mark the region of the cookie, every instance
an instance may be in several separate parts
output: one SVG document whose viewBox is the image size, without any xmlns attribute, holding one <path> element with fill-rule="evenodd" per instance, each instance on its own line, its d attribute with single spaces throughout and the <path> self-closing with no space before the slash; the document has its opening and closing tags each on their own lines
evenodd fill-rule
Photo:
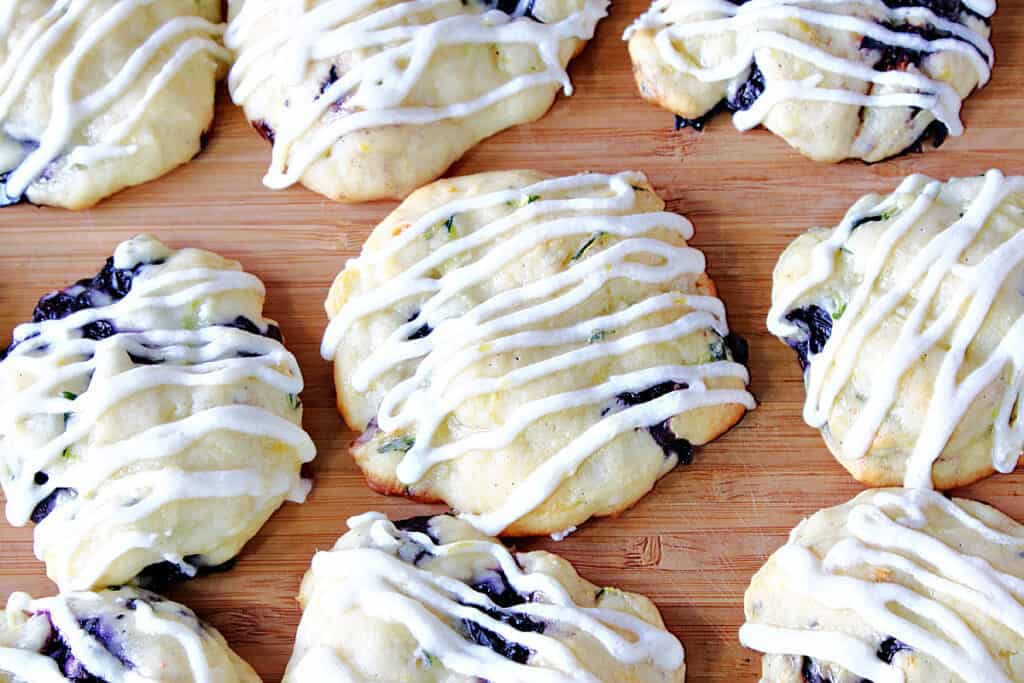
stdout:
<svg viewBox="0 0 1024 683">
<path fill-rule="evenodd" d="M 86 208 L 121 189 L 157 178 L 196 156 L 213 116 L 215 84 L 231 56 L 219 43 L 223 30 L 219 0 L 79 0 L 75 1 L 21 0 L 6 3 L 0 10 L 0 206 L 22 201 L 75 209 Z"/>
<path fill-rule="evenodd" d="M 948 135 L 962 135 L 961 101 L 988 82 L 995 55 L 989 40 L 989 17 L 995 12 L 995 0 L 891 0 L 863 2 L 756 0 L 735 3 L 681 0 L 657 0 L 625 33 L 641 96 L 677 114 L 677 127 L 691 126 L 700 129 L 718 111 L 731 110 L 735 126 L 742 131 L 763 125 L 805 155 L 817 161 L 836 162 L 850 157 L 873 163 L 910 150 L 919 150 L 924 140 L 931 138 L 937 148 Z"/>
<path fill-rule="evenodd" d="M 331 550 L 317 552 L 303 580 L 299 597 L 304 611 L 283 683 L 314 683 L 325 680 L 433 681 L 455 683 L 521 681 L 637 683 L 683 683 L 685 670 L 684 651 L 678 640 L 666 630 L 657 608 L 646 597 L 612 588 L 600 588 L 581 578 L 567 561 L 546 551 L 516 553 L 462 521 L 449 516 L 421 517 L 393 523 L 380 513 L 368 513 L 348 520 L 349 530 Z"/>
<path fill-rule="evenodd" d="M 310 483 L 300 478 L 300 465 L 314 458 L 314 444 L 300 426 L 302 378 L 294 357 L 283 346 L 278 325 L 262 317 L 264 285 L 236 262 L 196 249 L 172 250 L 150 236 L 139 236 L 120 244 L 98 275 L 42 297 L 30 322 L 15 327 L 13 344 L 0 358 L 0 479 L 7 500 L 6 517 L 17 527 L 35 521 L 35 552 L 61 590 L 84 590 L 136 581 L 151 586 L 225 566 L 284 500 L 302 501 Z"/>
<path fill-rule="evenodd" d="M 815 229 L 797 238 L 783 253 L 775 269 L 768 329 L 795 349 L 805 369 L 807 392 L 804 419 L 820 430 L 831 451 L 858 480 L 869 485 L 952 488 L 969 484 L 996 471 L 1012 472 L 1024 446 L 1024 427 L 1016 410 L 1024 380 L 1019 350 L 1024 342 L 1024 300 L 1018 286 L 1024 277 L 1024 177 L 1005 177 L 995 169 L 984 176 L 939 182 L 917 175 L 907 178 L 891 196 L 870 195 L 859 200 L 835 229 Z"/>
<path fill-rule="evenodd" d="M 540 118 L 551 106 L 560 87 L 568 96 L 573 90 L 565 67 L 593 35 L 597 22 L 606 15 L 609 0 L 377 0 L 354 3 L 349 0 L 319 0 L 307 3 L 282 3 L 275 0 L 235 0 L 225 41 L 238 57 L 228 78 L 233 101 L 243 107 L 254 128 L 272 144 L 271 163 L 263 183 L 276 190 L 298 182 L 330 198 L 350 202 L 402 197 L 440 175 L 476 143 L 504 129 Z"/>
<path fill-rule="evenodd" d="M 754 576 L 745 597 L 746 622 L 739 632 L 743 645 L 765 653 L 761 683 L 1007 683 L 1024 681 L 1024 613 L 1019 602 L 1024 579 L 1024 528 L 995 509 L 971 500 L 949 499 L 931 490 L 885 489 L 864 492 L 846 504 L 820 511 L 795 528 L 788 541 Z"/>
<path fill-rule="evenodd" d="M 36 600 L 24 593 L 12 593 L 0 629 L 0 679 L 36 683 L 140 681 L 173 681 L 183 683 L 259 683 L 260 679 L 248 664 L 232 651 L 219 632 L 201 621 L 188 608 L 147 591 L 123 586 L 99 592 L 73 592 Z"/>
<path fill-rule="evenodd" d="M 732 426 L 755 402 L 746 390 L 745 343 L 729 333 L 724 307 L 704 269 L 704 254 L 686 245 L 693 225 L 665 208 L 642 173 L 586 174 L 555 179 L 530 170 L 480 174 L 436 182 L 416 192 L 373 230 L 359 258 L 348 262 L 333 284 L 325 304 L 331 321 L 320 350 L 334 361 L 339 410 L 352 428 L 363 432 L 351 450 L 373 489 L 448 503 L 488 535 L 560 534 L 596 515 L 612 515 L 632 505 L 680 462 L 690 462 L 694 446 L 705 444 Z"/>
</svg>

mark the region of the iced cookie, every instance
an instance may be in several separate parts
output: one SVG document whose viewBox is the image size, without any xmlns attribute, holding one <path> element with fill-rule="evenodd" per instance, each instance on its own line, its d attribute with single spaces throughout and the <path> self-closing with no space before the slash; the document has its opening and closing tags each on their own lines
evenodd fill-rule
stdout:
<svg viewBox="0 0 1024 683">
<path fill-rule="evenodd" d="M 497 540 L 450 516 L 413 518 L 392 524 L 383 514 L 369 513 L 349 520 L 349 530 L 331 550 L 316 553 L 301 586 L 299 599 L 304 609 L 284 683 L 319 683 L 323 681 L 430 681 L 459 683 L 528 681 L 610 683 L 683 683 L 685 670 L 683 647 L 666 629 L 656 607 L 646 597 L 612 588 L 600 588 L 581 578 L 566 560 L 546 552 L 512 553 Z"/>
<path fill-rule="evenodd" d="M 971 500 L 950 500 L 931 490 L 886 489 L 864 492 L 846 504 L 818 512 L 793 530 L 788 543 L 775 553 L 753 579 L 745 597 L 746 623 L 739 632 L 743 645 L 765 653 L 761 683 L 1019 683 L 1024 681 L 1024 609 L 1020 603 L 1024 581 L 1024 527 L 992 508 Z"/>
<path fill-rule="evenodd" d="M 222 31 L 220 2 L 215 0 L 61 0 L 9 0 L 0 7 L 0 206 L 23 200 L 81 210 L 120 190 L 158 177 L 196 156 L 213 116 L 215 81 L 225 71 L 230 55 L 219 43 Z"/>
<path fill-rule="evenodd" d="M 446 502 L 487 534 L 526 535 L 564 532 L 594 516 L 614 514 L 631 506 L 680 462 L 689 463 L 694 449 L 728 430 L 755 403 L 747 391 L 746 344 L 728 332 L 724 306 L 705 270 L 704 254 L 686 244 L 693 227 L 684 217 L 666 211 L 642 173 L 586 174 L 553 179 L 530 170 L 481 174 L 440 181 L 419 190 L 374 229 L 358 259 L 349 261 L 332 286 L 325 306 L 331 319 L 322 347 L 323 357 L 334 360 L 339 409 L 350 426 L 363 432 L 352 451 L 372 487 L 381 491 Z"/>
<path fill-rule="evenodd" d="M 194 575 L 228 563 L 285 499 L 302 501 L 310 483 L 300 478 L 300 465 L 312 459 L 315 447 L 301 427 L 301 375 L 294 357 L 283 346 L 277 324 L 262 317 L 264 286 L 237 263 L 198 249 L 172 250 L 149 236 L 140 236 L 120 244 L 99 274 L 41 298 L 31 321 L 15 327 L 12 346 L 0 358 L 0 482 L 6 495 L 8 520 L 18 526 L 35 521 L 35 552 L 61 590 L 83 590 L 135 581 L 155 583 Z"/>
<path fill-rule="evenodd" d="M 572 93 L 566 66 L 592 36 L 598 21 L 605 16 L 609 0 L 412 0 L 317 0 L 305 3 L 283 3 L 276 0 L 232 0 L 226 43 L 238 56 L 229 78 L 232 96 L 261 135 L 272 144 L 271 164 L 263 183 L 276 190 L 299 182 L 332 199 L 353 202 L 390 197 L 400 198 L 437 177 L 479 141 L 506 128 L 538 119 L 550 108 L 559 89 Z"/>
<path fill-rule="evenodd" d="M 966 485 L 997 471 L 1012 472 L 1024 446 L 1024 427 L 1017 409 L 1024 383 L 1024 295 L 1019 288 L 1024 276 L 1024 179 L 991 171 L 983 177 L 955 179 L 943 184 L 919 175 L 909 177 L 889 196 L 868 195 L 855 204 L 835 229 L 815 229 L 797 238 L 783 253 L 775 269 L 769 329 L 795 349 L 805 369 L 807 392 L 804 416 L 809 425 L 819 428 L 832 452 L 857 479 L 869 485 L 951 488 Z"/>
<path fill-rule="evenodd" d="M 938 147 L 948 134 L 961 135 L 961 101 L 988 81 L 994 58 L 989 39 L 989 18 L 995 11 L 995 0 L 900 0 L 835 2 L 831 0 L 753 0 L 733 3 L 722 0 L 658 0 L 625 32 L 641 96 L 677 114 L 677 125 L 701 128 L 710 117 L 721 110 L 732 111 L 735 126 L 744 131 L 762 124 L 813 160 L 833 162 L 852 157 L 873 163 L 919 146 L 930 137 Z"/>
<path fill-rule="evenodd" d="M 217 631 L 199 620 L 190 609 L 146 591 L 123 586 L 99 592 L 76 592 L 35 600 L 23 593 L 12 593 L 0 626 L 0 680 L 16 683 L 62 683 L 66 681 L 85 683 L 143 682 L 208 683 L 259 683 L 260 679 L 247 663 L 236 655 Z"/>
</svg>

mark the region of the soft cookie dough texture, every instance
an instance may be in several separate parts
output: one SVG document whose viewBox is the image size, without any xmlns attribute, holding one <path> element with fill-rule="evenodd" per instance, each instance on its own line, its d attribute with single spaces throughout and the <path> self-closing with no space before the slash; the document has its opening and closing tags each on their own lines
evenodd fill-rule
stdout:
<svg viewBox="0 0 1024 683">
<path fill-rule="evenodd" d="M 330 198 L 350 202 L 406 197 L 412 190 L 436 178 L 479 141 L 504 129 L 540 118 L 552 104 L 559 88 L 572 93 L 566 66 L 592 36 L 598 21 L 605 16 L 608 0 L 404 0 L 281 2 L 277 0 L 232 0 L 226 44 L 238 55 L 228 80 L 233 98 L 262 136 L 273 143 L 272 160 L 264 183 L 276 190 L 298 182 Z"/>
<path fill-rule="evenodd" d="M 705 119 L 723 108 L 734 112 L 734 122 L 742 131 L 762 124 L 805 155 L 817 161 L 836 162 L 850 157 L 875 162 L 917 146 L 924 137 L 933 137 L 937 146 L 948 134 L 961 135 L 963 128 L 959 116 L 962 100 L 989 80 L 993 59 L 988 18 L 995 12 L 995 0 L 903 0 L 897 1 L 759 0 L 732 3 L 721 0 L 659 0 L 625 33 L 641 96 L 677 114 L 681 123 L 701 128 Z"/>
<path fill-rule="evenodd" d="M 52 597 L 33 600 L 25 593 L 12 593 L 0 623 L 0 681 L 7 683 L 63 683 L 67 681 L 85 681 L 89 683 L 112 683 L 116 681 L 178 683 L 260 683 L 260 679 L 250 666 L 233 652 L 219 632 L 201 621 L 186 607 L 147 591 L 124 587 L 96 592 L 71 592 Z"/>
<path fill-rule="evenodd" d="M 230 54 L 218 43 L 223 30 L 220 0 L 6 0 L 0 7 L 0 206 L 26 199 L 33 203 L 77 209 L 86 208 L 121 189 L 157 178 L 196 155 L 213 117 L 215 82 L 225 71 Z"/>
<path fill-rule="evenodd" d="M 581 578 L 566 560 L 547 552 L 514 553 L 466 523 L 448 516 L 422 517 L 393 523 L 380 513 L 369 513 L 349 520 L 350 529 L 331 550 L 316 553 L 301 586 L 299 598 L 304 610 L 284 683 L 319 683 L 323 681 L 427 681 L 441 683 L 540 681 L 552 683 L 683 683 L 685 671 L 683 647 L 665 628 L 657 608 L 646 597 L 612 588 L 600 588 Z"/>
<path fill-rule="evenodd" d="M 892 195 L 862 197 L 834 229 L 814 229 L 796 239 L 782 254 L 775 269 L 768 328 L 796 350 L 805 368 L 805 421 L 820 430 L 833 454 L 857 479 L 871 486 L 905 485 L 946 489 L 966 485 L 997 471 L 1012 472 L 1024 446 L 1024 419 L 1019 408 L 1024 380 L 1024 296 L 1024 179 L 991 171 L 984 176 L 938 182 L 919 175 L 908 177 Z"/>
<path fill-rule="evenodd" d="M 745 646 L 765 653 L 761 683 L 1024 683 L 1024 607 L 1020 604 L 1024 577 L 1024 527 L 989 506 L 969 500 L 947 498 L 930 490 L 884 489 L 864 492 L 846 504 L 820 511 L 794 529 L 787 544 L 771 556 L 753 578 L 745 597 L 746 622 L 739 635 Z"/>
<path fill-rule="evenodd" d="M 138 581 L 145 583 L 190 577 L 229 562 L 285 499 L 302 501 L 310 484 L 300 478 L 300 465 L 314 457 L 314 444 L 301 427 L 301 375 L 294 357 L 282 345 L 279 327 L 262 316 L 264 286 L 236 262 L 199 249 L 172 250 L 149 236 L 140 236 L 120 244 L 99 274 L 41 298 L 31 321 L 15 328 L 11 347 L 0 358 L 0 478 L 7 501 L 7 518 L 17 526 L 36 521 L 34 550 L 61 590 L 83 590 Z"/>
<path fill-rule="evenodd" d="M 610 515 L 630 507 L 679 462 L 689 462 L 694 446 L 707 443 L 731 427 L 755 402 L 746 390 L 745 345 L 728 332 L 724 307 L 705 271 L 704 254 L 686 245 L 693 227 L 684 217 L 666 211 L 642 173 L 586 174 L 555 179 L 530 170 L 481 174 L 436 182 L 416 192 L 373 230 L 359 258 L 349 262 L 333 283 L 325 306 L 331 319 L 321 351 L 334 362 L 339 409 L 350 427 L 364 432 L 352 450 L 370 485 L 381 491 L 448 503 L 488 534 L 520 535 L 562 533 L 596 515 Z"/>
</svg>

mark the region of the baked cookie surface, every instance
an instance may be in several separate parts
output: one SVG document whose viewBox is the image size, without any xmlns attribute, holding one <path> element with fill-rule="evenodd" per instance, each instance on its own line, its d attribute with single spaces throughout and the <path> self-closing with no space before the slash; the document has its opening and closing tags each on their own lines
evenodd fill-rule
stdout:
<svg viewBox="0 0 1024 683">
<path fill-rule="evenodd" d="M 349 530 L 330 551 L 317 552 L 303 581 L 299 598 L 304 611 L 283 683 L 313 683 L 321 681 L 424 681 L 451 683 L 532 681 L 606 683 L 683 683 L 685 671 L 683 647 L 665 628 L 656 606 L 643 596 L 611 588 L 600 588 L 581 578 L 566 560 L 546 552 L 514 553 L 461 520 L 449 516 L 423 517 L 392 523 L 381 513 L 368 513 L 349 520 Z"/>
<path fill-rule="evenodd" d="M 641 173 L 587 174 L 554 179 L 529 170 L 480 174 L 437 182 L 419 190 L 373 230 L 359 258 L 350 261 L 336 279 L 325 304 L 331 321 L 321 346 L 324 357 L 334 361 L 339 410 L 352 428 L 363 432 L 352 451 L 373 489 L 428 500 L 444 500 L 485 533 L 515 535 L 563 533 L 593 516 L 614 514 L 632 505 L 679 462 L 689 462 L 695 445 L 703 445 L 731 427 L 755 402 L 746 390 L 745 343 L 729 333 L 724 307 L 705 271 L 704 254 L 686 245 L 693 225 L 665 208 Z"/>
<path fill-rule="evenodd" d="M 352 202 L 383 198 L 400 198 L 437 177 L 479 141 L 503 129 L 540 118 L 551 106 L 559 89 L 572 93 L 566 65 L 593 35 L 597 22 L 605 16 L 609 0 L 394 0 L 319 0 L 309 3 L 282 3 L 275 0 L 233 0 L 230 4 L 230 23 L 225 42 L 238 55 L 228 80 L 233 98 L 263 137 L 273 143 L 272 159 L 264 184 L 277 190 L 297 182 L 333 199 Z"/>
<path fill-rule="evenodd" d="M 764 652 L 762 683 L 863 683 L 1007 683 L 1024 681 L 1024 608 L 1020 605 L 1024 578 L 1024 527 L 984 503 L 946 497 L 930 490 L 882 489 L 866 491 L 845 504 L 818 512 L 794 529 L 787 544 L 773 555 L 753 579 L 745 597 L 746 621 L 739 634 L 745 646 Z"/>
<path fill-rule="evenodd" d="M 190 160 L 200 151 L 201 139 L 213 117 L 215 83 L 231 55 L 218 43 L 223 30 L 219 0 L 8 0 L 0 9 L 0 206 L 25 199 L 33 203 L 77 209 L 86 208 L 121 189 L 151 180 Z"/>
<path fill-rule="evenodd" d="M 775 269 L 768 329 L 795 349 L 805 367 L 806 401 L 803 418 L 820 430 L 833 454 L 857 479 L 869 485 L 951 488 L 966 485 L 992 473 L 1013 471 L 1024 446 L 1024 426 L 1017 408 L 1023 386 L 1024 298 L 1019 287 L 1024 278 L 1024 179 L 991 171 L 983 177 L 955 179 L 943 184 L 919 175 L 908 177 L 891 196 L 868 195 L 857 202 L 834 230 L 815 229 L 797 238 L 783 253 Z"/>
<path fill-rule="evenodd" d="M 762 124 L 805 155 L 817 161 L 836 162 L 850 157 L 875 162 L 918 147 L 929 136 L 938 147 L 948 134 L 959 135 L 964 131 L 960 117 L 961 101 L 988 81 L 994 59 L 988 19 L 995 11 L 995 0 L 847 0 L 755 0 L 733 3 L 726 0 L 657 0 L 625 33 L 641 96 L 677 114 L 677 126 L 691 125 L 700 129 L 708 118 L 722 109 L 732 111 L 734 124 L 743 131 Z"/>
<path fill-rule="evenodd" d="M 0 680 L 10 683 L 60 683 L 74 681 L 88 683 L 143 682 L 186 683 L 259 683 L 260 677 L 232 651 L 219 632 L 201 621 L 188 608 L 147 591 L 123 587 L 97 592 L 75 592 L 34 600 L 24 592 L 11 594 L 0 627 Z"/>
<path fill-rule="evenodd" d="M 302 378 L 294 357 L 284 347 L 276 324 L 262 317 L 264 286 L 237 263 L 197 249 L 172 250 L 149 236 L 140 236 L 120 244 L 100 274 L 41 298 L 31 321 L 15 328 L 13 345 L 0 358 L 0 474 L 9 522 L 18 526 L 35 521 L 34 549 L 61 590 L 82 590 L 137 581 L 152 585 L 210 570 L 230 561 L 285 499 L 303 501 L 309 487 L 298 471 L 314 454 L 314 444 L 300 426 Z"/>
</svg>

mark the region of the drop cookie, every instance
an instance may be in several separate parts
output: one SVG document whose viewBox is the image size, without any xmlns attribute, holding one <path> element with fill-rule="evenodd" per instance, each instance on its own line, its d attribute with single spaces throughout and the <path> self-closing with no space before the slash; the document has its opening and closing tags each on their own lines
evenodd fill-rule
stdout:
<svg viewBox="0 0 1024 683">
<path fill-rule="evenodd" d="M 597 22 L 605 16 L 609 0 L 376 0 L 369 2 L 319 0 L 309 3 L 282 3 L 275 0 L 234 0 L 225 43 L 238 55 L 229 77 L 231 93 L 257 131 L 272 144 L 271 164 L 263 183 L 277 190 L 299 182 L 331 199 L 353 202 L 402 197 L 438 176 L 475 144 L 503 129 L 538 119 L 550 108 L 560 87 L 568 95 L 573 90 L 565 67 L 593 35 Z"/>
<path fill-rule="evenodd" d="M 22 201 L 75 209 L 86 208 L 121 189 L 157 178 L 196 156 L 213 118 L 215 83 L 225 71 L 230 55 L 219 43 L 223 30 L 219 0 L 82 0 L 54 2 L 50 0 L 11 0 L 0 7 L 0 206 Z"/>
<path fill-rule="evenodd" d="M 680 462 L 689 463 L 694 449 L 728 430 L 755 403 L 747 391 L 746 344 L 729 332 L 723 304 L 706 272 L 703 253 L 687 245 L 693 225 L 667 210 L 642 173 L 589 174 L 552 178 L 530 170 L 481 174 L 440 181 L 417 191 L 373 230 L 359 258 L 350 261 L 335 280 L 325 305 L 331 319 L 322 346 L 323 357 L 334 361 L 339 410 L 352 428 L 363 432 L 351 450 L 373 489 L 447 503 L 486 533 L 512 535 L 564 533 L 593 516 L 614 514 L 630 507 Z"/>
<path fill-rule="evenodd" d="M 733 123 L 742 131 L 762 124 L 803 154 L 817 161 L 835 162 L 852 157 L 873 163 L 921 146 L 928 137 L 938 146 L 949 135 L 963 134 L 960 112 L 963 99 L 988 82 L 994 59 L 988 18 L 995 12 L 995 0 L 900 0 L 841 2 L 826 0 L 753 0 L 735 3 L 716 0 L 657 0 L 625 33 L 641 96 L 677 114 L 677 127 L 690 126 L 700 129 L 715 112 L 733 111 Z"/>
<path fill-rule="evenodd" d="M 683 683 L 685 671 L 684 652 L 678 640 L 666 630 L 657 608 L 646 597 L 612 588 L 600 588 L 581 578 L 567 561 L 546 551 L 516 553 L 462 521 L 449 516 L 423 517 L 393 523 L 380 513 L 368 513 L 349 520 L 349 530 L 330 551 L 317 552 L 303 580 L 299 598 L 304 610 L 284 683 L 315 683 L 320 681 L 425 680 L 453 683 L 527 681 L 610 683 Z"/>
<path fill-rule="evenodd" d="M 300 465 L 314 457 L 314 445 L 301 426 L 301 374 L 294 357 L 283 346 L 278 325 L 262 316 L 264 285 L 235 262 L 199 249 L 173 250 L 151 237 L 139 236 L 120 244 L 99 274 L 41 298 L 30 321 L 15 328 L 11 346 L 0 358 L 0 472 L 8 520 L 17 527 L 35 521 L 34 549 L 61 590 L 84 590 L 136 581 L 153 585 L 226 566 L 284 500 L 303 501 L 310 483 L 300 477 Z"/>
<path fill-rule="evenodd" d="M 834 229 L 814 229 L 796 239 L 783 253 L 775 269 L 768 329 L 795 349 L 803 366 L 807 393 L 803 418 L 820 431 L 833 454 L 859 481 L 872 486 L 904 485 L 945 489 L 967 485 L 996 471 L 1009 472 L 1016 467 L 1024 442 L 1024 428 L 1018 408 L 1024 377 L 1020 348 L 1024 348 L 1024 298 L 1019 287 L 1024 275 L 1024 179 L 991 171 L 983 177 L 962 178 L 943 183 L 919 175 L 909 176 L 891 196 L 868 195 L 857 202 Z"/>
<path fill-rule="evenodd" d="M 1024 527 L 996 510 L 979 502 L 947 498 L 931 490 L 881 489 L 864 492 L 846 504 L 820 511 L 795 528 L 787 544 L 774 553 L 754 577 L 745 597 L 746 622 L 739 633 L 743 645 L 764 653 L 761 683 L 1019 683 L 1024 680 L 1024 609 L 1019 602 L 1024 581 Z"/>
<path fill-rule="evenodd" d="M 98 683 L 163 681 L 181 683 L 259 683 L 260 679 L 250 666 L 232 651 L 220 633 L 198 619 L 190 609 L 148 591 L 125 587 L 118 587 L 98 592 L 73 592 L 35 600 L 23 592 L 10 595 L 0 630 L 0 676 L 4 681 L 39 683 Z"/>
</svg>

